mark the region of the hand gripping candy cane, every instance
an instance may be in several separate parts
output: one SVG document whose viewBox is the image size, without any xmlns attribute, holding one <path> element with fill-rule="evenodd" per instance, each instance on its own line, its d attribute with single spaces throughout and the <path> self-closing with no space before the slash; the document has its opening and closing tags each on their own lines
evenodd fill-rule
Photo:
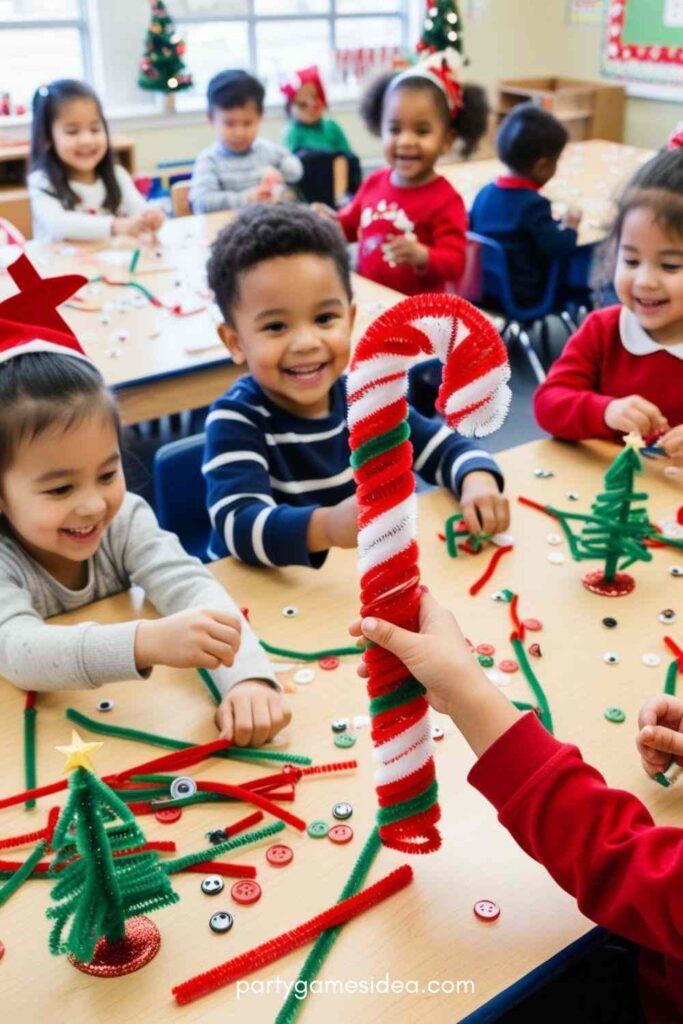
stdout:
<svg viewBox="0 0 683 1024">
<path fill-rule="evenodd" d="M 362 616 L 375 615 L 407 629 L 418 630 L 420 587 L 416 533 L 416 497 L 412 470 L 413 452 L 409 437 L 407 391 L 409 368 L 423 355 L 438 356 L 445 366 L 437 404 L 449 425 L 470 436 L 491 433 L 503 423 L 512 396 L 507 383 L 510 373 L 505 347 L 491 323 L 463 298 L 439 294 L 424 294 L 398 303 L 369 327 L 356 348 L 348 378 L 348 416 L 352 465 L 357 486 Z M 404 852 L 425 853 L 438 849 L 442 840 L 435 825 L 440 816 L 428 706 L 423 689 L 397 658 L 378 647 L 370 647 L 363 655 L 367 667 L 380 833 L 384 845 Z"/>
</svg>

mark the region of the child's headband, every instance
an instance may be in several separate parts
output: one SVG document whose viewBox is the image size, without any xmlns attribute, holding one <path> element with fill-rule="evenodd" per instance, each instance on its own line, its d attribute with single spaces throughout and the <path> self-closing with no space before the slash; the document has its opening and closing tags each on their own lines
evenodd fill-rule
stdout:
<svg viewBox="0 0 683 1024">
<path fill-rule="evenodd" d="M 18 293 L 0 303 L 0 364 L 14 357 L 28 353 L 43 352 L 72 356 L 90 361 L 74 334 L 56 309 L 88 282 L 82 275 L 68 275 L 42 279 L 28 258 L 22 254 L 7 270 L 19 289 Z"/>
<path fill-rule="evenodd" d="M 450 48 L 431 54 L 417 64 L 403 71 L 390 81 L 389 89 L 392 90 L 405 81 L 416 78 L 425 79 L 431 82 L 441 90 L 446 99 L 451 117 L 455 117 L 463 105 L 462 75 L 463 61 L 461 54 L 454 49 Z"/>
</svg>

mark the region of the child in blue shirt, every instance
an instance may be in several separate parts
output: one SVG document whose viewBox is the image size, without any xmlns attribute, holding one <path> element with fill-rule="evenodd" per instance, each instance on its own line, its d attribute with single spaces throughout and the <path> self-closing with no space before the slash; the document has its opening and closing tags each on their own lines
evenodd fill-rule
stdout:
<svg viewBox="0 0 683 1024">
<path fill-rule="evenodd" d="M 552 114 L 532 103 L 525 103 L 516 107 L 503 121 L 497 137 L 498 158 L 506 165 L 508 173 L 487 185 L 478 193 L 470 212 L 470 230 L 498 241 L 506 251 L 513 297 L 520 306 L 531 307 L 540 301 L 545 290 L 549 265 L 555 258 L 569 255 L 576 246 L 581 211 L 570 207 L 561 223 L 553 218 L 550 202 L 538 192 L 555 174 L 560 156 L 568 140 L 566 129 Z"/>
<path fill-rule="evenodd" d="M 329 548 L 357 546 L 357 510 L 348 439 L 344 371 L 349 359 L 354 315 L 348 254 L 339 228 L 305 207 L 279 203 L 255 205 L 244 210 L 216 239 L 208 266 L 208 279 L 224 319 L 217 331 L 237 364 L 246 364 L 250 372 L 213 404 L 206 423 L 205 474 L 212 531 L 208 555 L 215 560 L 229 554 L 251 564 L 322 566 Z M 448 487 L 459 498 L 466 522 L 472 531 L 500 532 L 508 527 L 509 511 L 500 470 L 490 455 L 449 429 L 438 419 L 431 420 L 409 411 L 415 470 L 428 482 Z"/>
</svg>

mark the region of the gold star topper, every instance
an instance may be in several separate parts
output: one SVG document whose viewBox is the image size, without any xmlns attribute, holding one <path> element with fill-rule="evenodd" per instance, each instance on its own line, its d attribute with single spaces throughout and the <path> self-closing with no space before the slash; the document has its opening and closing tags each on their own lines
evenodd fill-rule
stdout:
<svg viewBox="0 0 683 1024">
<path fill-rule="evenodd" d="M 103 742 L 93 742 L 85 743 L 76 731 L 72 729 L 71 746 L 59 746 L 55 749 L 67 756 L 67 761 L 63 769 L 64 774 L 65 773 L 79 767 L 82 767 L 92 772 L 94 770 L 89 758 L 89 755 L 93 753 L 103 746 Z"/>
<path fill-rule="evenodd" d="M 630 448 L 637 452 L 645 447 L 646 447 L 645 442 L 640 434 L 636 432 L 631 432 L 623 437 L 623 442 L 626 448 Z"/>
</svg>

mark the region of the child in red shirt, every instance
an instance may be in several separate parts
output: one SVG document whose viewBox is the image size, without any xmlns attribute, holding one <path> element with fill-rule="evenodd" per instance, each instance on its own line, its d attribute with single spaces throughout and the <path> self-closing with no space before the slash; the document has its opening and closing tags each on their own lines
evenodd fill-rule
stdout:
<svg viewBox="0 0 683 1024">
<path fill-rule="evenodd" d="M 540 427 L 563 439 L 616 438 L 633 430 L 645 437 L 659 435 L 658 443 L 672 461 L 683 465 L 683 146 L 660 152 L 635 175 L 622 198 L 613 233 L 618 245 L 615 287 L 622 304 L 592 313 L 573 337 L 535 394 L 533 406 Z"/>
<path fill-rule="evenodd" d="M 435 169 L 436 159 L 450 151 L 458 138 L 466 155 L 473 150 L 486 129 L 488 105 L 481 87 L 461 84 L 462 58 L 455 50 L 448 50 L 430 55 L 425 61 L 400 73 L 384 75 L 371 85 L 363 100 L 361 112 L 370 132 L 381 137 L 388 167 L 372 174 L 364 181 L 352 202 L 337 215 L 348 241 L 358 241 L 358 272 L 363 276 L 404 293 L 444 292 L 448 283 L 457 282 L 465 267 L 467 216 L 462 198 Z"/>
<path fill-rule="evenodd" d="M 419 634 L 370 618 L 352 624 L 350 632 L 382 646 L 403 661 L 412 676 L 425 686 L 428 700 L 435 710 L 449 715 L 478 758 L 467 779 L 496 807 L 499 819 L 526 852 L 545 867 L 562 888 L 576 898 L 579 909 L 593 921 L 646 948 L 640 950 L 640 999 L 648 1024 L 679 1024 L 683 1019 L 683 830 L 672 827 L 656 827 L 647 808 L 631 793 L 609 788 L 598 771 L 583 761 L 576 746 L 560 742 L 547 733 L 534 713 L 523 714 L 489 681 L 470 652 L 453 616 L 426 591 L 422 596 Z M 648 701 L 640 711 L 637 743 L 645 771 L 651 777 L 667 768 L 673 756 L 683 764 L 683 701 L 665 694 Z M 551 1019 L 528 1014 L 522 1020 Z M 612 1016 L 599 1019 L 621 1020 L 626 1018 Z"/>
</svg>

